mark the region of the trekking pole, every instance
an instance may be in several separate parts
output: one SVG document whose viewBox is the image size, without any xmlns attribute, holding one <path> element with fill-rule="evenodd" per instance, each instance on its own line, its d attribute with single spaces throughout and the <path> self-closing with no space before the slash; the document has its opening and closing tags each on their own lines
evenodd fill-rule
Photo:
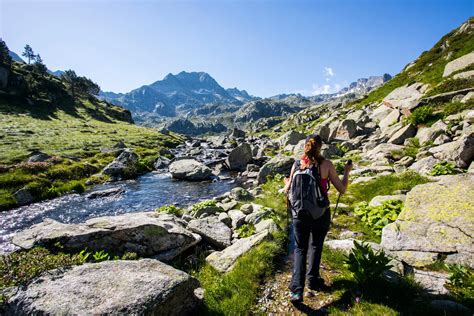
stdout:
<svg viewBox="0 0 474 316">
<path fill-rule="evenodd" d="M 340 198 L 342 194 L 339 192 L 335 208 L 334 212 L 331 217 L 331 223 L 337 211 L 338 206 Z M 352 165 L 352 161 L 350 158 L 347 162 L 348 167 L 349 166 Z"/>
</svg>

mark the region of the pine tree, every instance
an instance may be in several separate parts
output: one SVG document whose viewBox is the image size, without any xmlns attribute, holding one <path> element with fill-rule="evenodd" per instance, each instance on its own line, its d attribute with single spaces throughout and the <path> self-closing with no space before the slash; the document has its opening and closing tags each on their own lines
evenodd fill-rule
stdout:
<svg viewBox="0 0 474 316">
<path fill-rule="evenodd" d="M 30 61 L 35 59 L 36 55 L 35 55 L 33 50 L 30 45 L 27 44 L 24 49 L 24 53 L 23 51 L 22 56 L 28 59 L 28 64 L 30 64 Z"/>
<path fill-rule="evenodd" d="M 36 70 L 39 74 L 44 75 L 47 73 L 47 68 L 45 64 L 44 64 L 42 59 L 40 55 L 38 53 L 35 57 L 35 64 L 34 62 L 35 72 Z"/>
<path fill-rule="evenodd" d="M 78 77 L 74 71 L 72 70 L 66 70 L 61 76 L 62 79 L 68 84 L 69 84 L 71 94 L 74 99 L 76 96 L 76 89 L 78 85 L 79 81 Z"/>
</svg>

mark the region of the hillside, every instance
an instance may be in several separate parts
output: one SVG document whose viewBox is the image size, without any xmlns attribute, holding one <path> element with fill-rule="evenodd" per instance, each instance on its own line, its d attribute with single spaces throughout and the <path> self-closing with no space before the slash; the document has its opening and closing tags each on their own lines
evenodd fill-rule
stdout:
<svg viewBox="0 0 474 316">
<path fill-rule="evenodd" d="M 464 78 L 456 77 L 456 73 L 452 73 L 448 76 L 443 75 L 445 67 L 448 63 L 462 56 L 474 51 L 474 17 L 472 17 L 461 26 L 442 37 L 430 50 L 424 52 L 415 60 L 406 65 L 402 71 L 380 88 L 375 90 L 362 100 L 352 103 L 351 106 L 361 107 L 368 104 L 380 101 L 396 88 L 416 82 L 420 82 L 429 86 L 427 93 L 433 94 L 453 90 L 457 90 L 474 86 L 474 79 L 470 78 Z M 472 66 L 464 71 L 473 70 Z"/>
<path fill-rule="evenodd" d="M 55 196 L 73 190 L 83 190 L 85 181 L 98 172 L 107 164 L 112 161 L 117 153 L 113 148 L 122 143 L 126 146 L 132 148 L 139 154 L 144 169 L 149 168 L 158 154 L 158 148 L 177 145 L 179 137 L 171 135 L 164 135 L 153 129 L 136 126 L 133 122 L 130 111 L 98 99 L 88 92 L 76 92 L 72 97 L 70 86 L 64 79 L 39 71 L 36 66 L 14 62 L 0 64 L 0 210 L 8 209 L 20 203 L 15 193 L 22 188 L 27 188 L 35 201 Z M 95 178 L 94 181 L 105 182 L 106 178 Z"/>
</svg>

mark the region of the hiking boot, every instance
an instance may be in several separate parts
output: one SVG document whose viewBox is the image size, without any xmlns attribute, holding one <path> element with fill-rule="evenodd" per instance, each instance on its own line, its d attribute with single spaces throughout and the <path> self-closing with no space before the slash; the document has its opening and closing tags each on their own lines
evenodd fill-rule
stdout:
<svg viewBox="0 0 474 316">
<path fill-rule="evenodd" d="M 293 303 L 301 303 L 303 301 L 303 297 L 301 293 L 297 292 L 291 292 L 290 301 Z"/>
</svg>

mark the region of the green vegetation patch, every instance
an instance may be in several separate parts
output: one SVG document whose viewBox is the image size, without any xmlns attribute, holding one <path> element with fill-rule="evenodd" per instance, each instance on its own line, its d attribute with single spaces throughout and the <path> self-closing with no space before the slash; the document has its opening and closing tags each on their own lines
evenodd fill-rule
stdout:
<svg viewBox="0 0 474 316">
<path fill-rule="evenodd" d="M 433 176 L 446 175 L 455 174 L 456 172 L 454 164 L 451 163 L 446 161 L 442 161 L 434 165 L 430 173 Z"/>
<path fill-rule="evenodd" d="M 165 213 L 174 215 L 179 216 L 183 215 L 184 211 L 183 209 L 178 207 L 174 205 L 165 205 L 156 209 L 155 211 L 159 213 Z"/>
<path fill-rule="evenodd" d="M 403 202 L 398 200 L 389 200 L 383 202 L 378 206 L 369 206 L 367 202 L 360 202 L 355 208 L 354 214 L 360 218 L 362 222 L 363 222 L 373 230 L 374 230 L 377 235 L 381 235 L 382 228 L 391 223 L 395 221 L 398 217 L 403 208 Z"/>
</svg>

